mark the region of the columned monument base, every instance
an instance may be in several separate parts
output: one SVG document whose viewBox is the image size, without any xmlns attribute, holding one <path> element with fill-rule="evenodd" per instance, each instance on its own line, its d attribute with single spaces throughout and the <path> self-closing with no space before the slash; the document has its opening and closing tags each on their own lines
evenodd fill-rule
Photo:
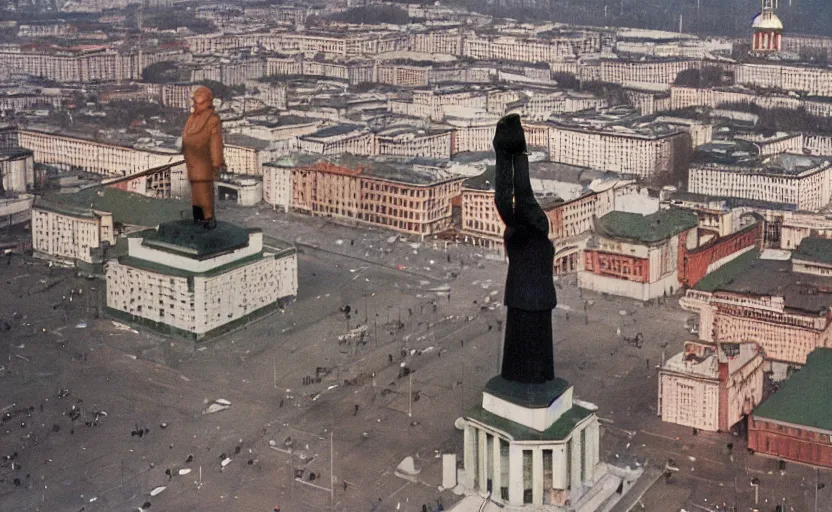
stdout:
<svg viewBox="0 0 832 512">
<path fill-rule="evenodd" d="M 498 376 L 489 381 L 483 393 L 482 405 L 470 410 L 464 418 L 464 466 L 459 481 L 468 491 L 491 496 L 492 501 L 514 506 L 548 505 L 566 507 L 577 501 L 596 480 L 596 468 L 599 462 L 599 427 L 595 405 L 573 400 L 573 388 L 562 378 L 540 384 L 520 384 L 507 381 Z"/>
</svg>

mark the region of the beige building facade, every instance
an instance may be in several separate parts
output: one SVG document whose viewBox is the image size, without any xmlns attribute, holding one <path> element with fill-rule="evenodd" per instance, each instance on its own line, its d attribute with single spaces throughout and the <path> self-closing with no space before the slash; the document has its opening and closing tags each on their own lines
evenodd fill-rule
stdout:
<svg viewBox="0 0 832 512">
<path fill-rule="evenodd" d="M 686 342 L 683 351 L 667 360 L 659 372 L 658 412 L 663 421 L 714 432 L 727 432 L 761 403 L 763 394 L 764 360 L 762 352 L 755 343 L 737 343 L 727 344 Z"/>
<path fill-rule="evenodd" d="M 51 203 L 45 200 L 38 200 L 33 204 L 31 221 L 33 249 L 37 254 L 69 263 L 79 261 L 90 264 L 101 262 L 100 250 L 106 245 L 115 245 L 115 238 L 112 214 L 95 210 L 72 207 L 67 205 Z"/>
</svg>

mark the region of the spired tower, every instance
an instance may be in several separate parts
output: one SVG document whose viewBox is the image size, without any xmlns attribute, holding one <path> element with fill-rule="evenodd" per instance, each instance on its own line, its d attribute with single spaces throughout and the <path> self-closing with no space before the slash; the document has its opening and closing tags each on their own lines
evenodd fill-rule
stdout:
<svg viewBox="0 0 832 512">
<path fill-rule="evenodd" d="M 753 52 L 771 53 L 778 52 L 782 49 L 782 39 L 783 25 L 778 16 L 774 13 L 774 9 L 778 7 L 778 0 L 761 0 L 762 4 L 762 10 L 760 14 L 755 17 L 752 25 L 754 32 L 752 48 Z"/>
</svg>

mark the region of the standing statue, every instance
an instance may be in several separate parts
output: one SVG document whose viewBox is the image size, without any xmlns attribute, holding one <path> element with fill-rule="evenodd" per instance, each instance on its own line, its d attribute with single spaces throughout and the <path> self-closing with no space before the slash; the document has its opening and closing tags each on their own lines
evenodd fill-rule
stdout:
<svg viewBox="0 0 832 512">
<path fill-rule="evenodd" d="M 507 311 L 501 362 L 501 377 L 511 382 L 537 384 L 554 380 L 554 364 L 552 322 L 551 314 L 557 303 L 553 279 L 554 247 L 548 237 L 549 229 L 548 218 L 534 197 L 530 182 L 528 155 L 524 133 L 518 115 L 512 114 L 502 118 L 498 123 L 493 143 L 496 155 L 495 205 L 505 225 L 504 242 L 509 262 L 504 301 Z"/>
<path fill-rule="evenodd" d="M 203 225 L 207 229 L 216 228 L 216 220 L 214 216 L 214 183 L 219 177 L 220 173 L 226 166 L 223 153 L 222 123 L 213 106 L 213 94 L 209 88 L 201 86 L 195 89 L 192 99 L 193 105 L 191 114 L 184 128 L 182 140 L 182 149 L 192 193 L 192 204 L 194 223 Z"/>
</svg>

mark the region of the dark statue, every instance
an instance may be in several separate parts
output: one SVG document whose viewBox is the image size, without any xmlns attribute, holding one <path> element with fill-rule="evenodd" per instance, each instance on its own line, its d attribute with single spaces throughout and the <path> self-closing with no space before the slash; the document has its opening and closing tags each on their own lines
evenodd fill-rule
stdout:
<svg viewBox="0 0 832 512">
<path fill-rule="evenodd" d="M 501 377 L 508 381 L 525 384 L 540 384 L 555 380 L 551 314 L 557 303 L 553 279 L 554 247 L 548 236 L 549 220 L 534 197 L 530 181 L 528 156 L 524 132 L 518 115 L 512 114 L 502 118 L 498 123 L 493 143 L 496 154 L 495 203 L 500 216 L 505 224 L 504 243 L 509 262 L 504 302 L 507 307 L 507 314 L 501 364 Z"/>
<path fill-rule="evenodd" d="M 226 167 L 223 151 L 222 127 L 220 119 L 213 105 L 213 93 L 207 87 L 199 86 L 194 90 L 192 112 L 183 131 L 182 148 L 189 182 L 191 186 L 194 223 L 203 225 L 207 229 L 213 229 L 217 226 L 214 214 L 214 183 L 219 177 L 221 171 Z"/>
</svg>

